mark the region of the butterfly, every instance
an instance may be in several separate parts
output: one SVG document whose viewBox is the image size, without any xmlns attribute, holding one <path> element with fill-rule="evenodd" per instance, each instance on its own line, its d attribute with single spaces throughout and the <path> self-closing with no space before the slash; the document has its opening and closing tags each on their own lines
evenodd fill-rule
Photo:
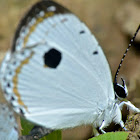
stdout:
<svg viewBox="0 0 140 140">
<path fill-rule="evenodd" d="M 128 101 L 122 101 L 122 99 L 126 98 L 128 94 L 124 79 L 123 81 L 123 85 L 118 84 L 116 80 L 113 86 L 113 84 L 109 65 L 103 52 L 94 35 L 89 30 L 86 25 L 82 22 L 71 12 L 67 9 L 53 1 L 45 0 L 37 3 L 28 11 L 21 21 L 14 36 L 12 47 L 6 55 L 1 65 L 0 74 L 1 86 L 7 100 L 7 101 L 11 103 L 15 111 L 23 116 L 28 120 L 44 127 L 54 130 L 71 128 L 86 124 L 90 124 L 101 131 L 103 133 L 105 133 L 104 129 L 112 122 L 118 124 L 125 129 L 122 118 L 121 109 L 125 103 L 128 107 L 128 108 L 138 113 L 140 112 L 140 110 Z M 118 75 L 118 70 L 116 76 Z"/>
<path fill-rule="evenodd" d="M 1 103 L 0 104 L 0 138 L 2 138 L 4 140 L 11 140 L 11 138 L 14 140 L 18 140 L 18 127 L 13 111 L 9 108 L 7 104 Z"/>
</svg>

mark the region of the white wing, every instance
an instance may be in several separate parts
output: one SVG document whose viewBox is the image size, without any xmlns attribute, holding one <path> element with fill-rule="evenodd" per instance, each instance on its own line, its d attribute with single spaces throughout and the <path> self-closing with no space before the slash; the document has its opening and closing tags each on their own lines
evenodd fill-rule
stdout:
<svg viewBox="0 0 140 140">
<path fill-rule="evenodd" d="M 3 88 L 5 91 L 6 98 L 13 104 L 17 112 L 21 111 L 27 119 L 34 122 L 52 129 L 57 129 L 73 127 L 82 124 L 86 124 L 94 122 L 107 106 L 111 100 L 114 100 L 114 95 L 110 71 L 109 68 L 108 63 L 102 51 L 95 38 L 84 24 L 80 20 L 67 10 L 59 5 L 51 1 L 42 1 L 35 5 L 22 21 L 15 36 L 15 42 L 13 45 L 11 58 L 6 69 L 5 75 L 2 81 Z"/>
<path fill-rule="evenodd" d="M 0 138 L 3 140 L 12 140 L 10 139 L 14 140 L 18 140 L 18 133 L 16 120 L 15 120 L 13 112 L 10 110 L 6 104 L 0 104 Z"/>
</svg>

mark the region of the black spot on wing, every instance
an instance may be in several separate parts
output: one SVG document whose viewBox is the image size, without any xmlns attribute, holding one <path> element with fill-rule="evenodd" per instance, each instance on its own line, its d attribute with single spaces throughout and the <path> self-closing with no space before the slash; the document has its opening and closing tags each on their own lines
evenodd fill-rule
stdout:
<svg viewBox="0 0 140 140">
<path fill-rule="evenodd" d="M 10 70 L 9 75 L 12 75 L 12 71 L 11 72 Z"/>
<path fill-rule="evenodd" d="M 18 132 L 18 128 L 15 126 L 14 125 L 14 129 Z"/>
<path fill-rule="evenodd" d="M 65 18 L 60 21 L 63 23 L 67 21 L 69 19 Z"/>
<path fill-rule="evenodd" d="M 23 112 L 22 108 L 19 108 L 20 114 L 23 115 L 24 115 L 24 110 Z"/>
<path fill-rule="evenodd" d="M 11 115 L 9 115 L 9 118 L 12 119 L 14 117 Z"/>
<path fill-rule="evenodd" d="M 7 82 L 7 87 L 11 87 L 9 82 L 8 84 Z"/>
<path fill-rule="evenodd" d="M 44 64 L 49 67 L 52 68 L 56 68 L 59 64 L 61 60 L 61 53 L 57 50 L 53 48 L 52 49 L 45 53 L 44 56 Z"/>
<path fill-rule="evenodd" d="M 3 105 L 2 108 L 3 111 L 6 110 L 6 109 Z"/>
<path fill-rule="evenodd" d="M 80 34 L 84 34 L 85 32 L 86 31 L 82 30 L 81 29 Z"/>
<path fill-rule="evenodd" d="M 98 51 L 94 51 L 93 54 L 94 55 L 98 54 Z"/>
<path fill-rule="evenodd" d="M 15 99 L 12 95 L 11 97 L 11 101 L 15 101 Z"/>
<path fill-rule="evenodd" d="M 17 62 L 15 61 L 14 60 L 13 65 L 16 65 Z"/>
</svg>

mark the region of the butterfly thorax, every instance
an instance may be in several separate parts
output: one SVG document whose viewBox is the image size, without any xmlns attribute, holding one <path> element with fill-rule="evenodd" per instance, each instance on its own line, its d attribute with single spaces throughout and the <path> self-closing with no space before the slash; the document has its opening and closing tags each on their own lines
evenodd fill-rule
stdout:
<svg viewBox="0 0 140 140">
<path fill-rule="evenodd" d="M 112 122 L 116 123 L 120 123 L 121 121 L 122 116 L 121 118 L 121 112 L 118 104 L 114 101 L 110 101 L 106 109 L 102 111 L 102 113 L 98 116 L 96 121 L 94 121 L 93 126 L 96 128 L 100 127 L 104 122 L 104 127 L 105 127 L 109 126 Z"/>
</svg>

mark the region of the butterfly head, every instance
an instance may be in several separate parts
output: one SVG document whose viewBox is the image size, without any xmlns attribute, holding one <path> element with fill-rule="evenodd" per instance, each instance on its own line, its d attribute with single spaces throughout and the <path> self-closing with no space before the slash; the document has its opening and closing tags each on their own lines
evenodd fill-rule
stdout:
<svg viewBox="0 0 140 140">
<path fill-rule="evenodd" d="M 125 81 L 122 77 L 121 79 L 123 83 L 122 84 L 122 85 L 117 83 L 117 78 L 121 67 L 124 59 L 129 49 L 132 45 L 133 44 L 138 32 L 140 29 L 140 25 L 139 25 L 134 35 L 130 41 L 130 42 L 128 46 L 128 47 L 123 55 L 123 56 L 116 72 L 114 80 L 114 85 L 115 97 L 119 99 L 120 100 L 121 100 L 127 97 L 128 96 L 128 92 L 127 87 L 125 83 Z"/>
<path fill-rule="evenodd" d="M 124 79 L 122 78 L 121 77 L 122 83 L 122 85 L 118 83 L 114 83 L 114 85 L 115 97 L 121 100 L 126 98 L 128 96 L 128 92 L 126 84 Z"/>
</svg>

